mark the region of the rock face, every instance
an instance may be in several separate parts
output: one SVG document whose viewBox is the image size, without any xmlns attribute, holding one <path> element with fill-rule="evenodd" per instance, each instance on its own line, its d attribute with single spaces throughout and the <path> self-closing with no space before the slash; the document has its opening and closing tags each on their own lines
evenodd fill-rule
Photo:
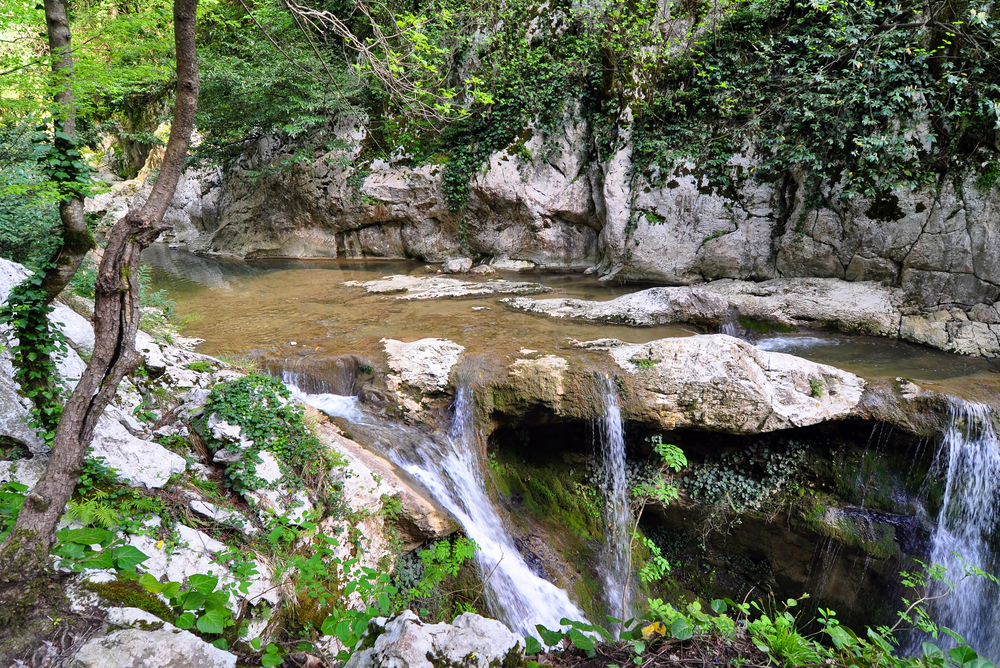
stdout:
<svg viewBox="0 0 1000 668">
<path fill-rule="evenodd" d="M 613 344 L 608 351 L 616 364 L 627 373 L 628 393 L 627 407 L 633 418 L 669 429 L 696 427 L 738 434 L 751 434 L 809 425 L 853 415 L 860 402 L 865 385 L 864 380 L 848 372 L 785 354 L 759 351 L 744 341 L 724 335 L 708 335 L 654 341 L 647 344 Z"/>
<path fill-rule="evenodd" d="M 619 130 L 620 148 L 601 162 L 589 162 L 586 122 L 570 108 L 559 131 L 544 138 L 536 131 L 525 143 L 496 152 L 471 180 L 468 204 L 459 215 L 448 210 L 442 188 L 443 167 L 434 164 L 415 167 L 375 160 L 362 173 L 347 164 L 358 163 L 367 130 L 362 118 L 342 123 L 336 134 L 347 145 L 283 172 L 251 177 L 248 173 L 296 152 L 271 138 L 261 139 L 227 174 L 190 174 L 174 202 L 176 238 L 195 250 L 228 253 L 246 257 L 404 257 L 436 262 L 463 259 L 453 270 L 466 271 L 470 259 L 506 269 L 578 269 L 594 267 L 604 279 L 686 285 L 729 279 L 754 282 L 796 278 L 818 278 L 883 284 L 899 290 L 911 311 L 905 335 L 941 348 L 967 354 L 1000 355 L 997 303 L 1000 297 L 1000 184 L 983 193 L 971 172 L 961 183 L 947 177 L 936 187 L 923 190 L 893 190 L 876 199 L 841 196 L 840 185 L 829 186 L 820 207 L 807 202 L 809 175 L 794 170 L 773 181 L 759 181 L 749 175 L 757 162 L 753 155 L 737 155 L 730 161 L 737 183 L 724 193 L 711 185 L 692 163 L 650 179 L 633 163 L 627 113 Z"/>
<path fill-rule="evenodd" d="M 124 629 L 89 641 L 65 664 L 66 668 L 235 668 L 237 656 L 219 649 L 192 634 L 156 620 L 163 627 L 155 630 L 148 630 L 137 628 Z"/>
<path fill-rule="evenodd" d="M 375 620 L 375 629 L 370 628 L 362 642 L 370 641 L 370 636 L 377 634 L 372 647 L 355 652 L 344 668 L 380 668 L 388 666 L 395 668 L 495 668 L 499 666 L 516 666 L 523 657 L 523 641 L 500 622 L 469 613 L 460 614 L 452 624 L 423 624 L 412 611 L 406 610 L 391 621 Z"/>
</svg>

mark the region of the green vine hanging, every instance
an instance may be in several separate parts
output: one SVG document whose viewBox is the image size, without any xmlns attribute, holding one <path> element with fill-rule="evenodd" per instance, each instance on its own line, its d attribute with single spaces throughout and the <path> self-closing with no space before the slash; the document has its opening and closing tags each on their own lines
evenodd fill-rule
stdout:
<svg viewBox="0 0 1000 668">
<path fill-rule="evenodd" d="M 50 326 L 48 316 L 53 310 L 42 287 L 43 278 L 50 265 L 46 265 L 13 288 L 7 302 L 0 307 L 0 327 L 9 328 L 8 337 L 14 344 L 9 347 L 13 357 L 14 379 L 21 387 L 21 392 L 33 402 L 31 425 L 48 444 L 52 442 L 62 411 L 62 390 L 58 382 L 56 358 L 67 352 L 65 336 L 56 328 Z"/>
</svg>

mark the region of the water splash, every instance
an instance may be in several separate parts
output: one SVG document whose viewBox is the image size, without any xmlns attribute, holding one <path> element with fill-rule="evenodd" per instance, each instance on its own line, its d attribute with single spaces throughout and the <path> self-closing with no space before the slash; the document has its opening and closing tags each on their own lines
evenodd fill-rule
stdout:
<svg viewBox="0 0 1000 668">
<path fill-rule="evenodd" d="M 1000 443 L 992 425 L 988 406 L 952 399 L 949 422 L 938 457 L 947 463 L 945 492 L 937 524 L 932 536 L 931 562 L 947 567 L 949 579 L 957 582 L 964 575 L 964 567 L 957 555 L 993 574 L 998 572 L 998 556 L 993 543 L 999 526 L 997 509 L 1000 498 Z M 955 631 L 982 655 L 995 662 L 1000 659 L 1000 634 L 996 631 L 1000 623 L 1000 596 L 997 586 L 980 577 L 970 577 L 958 583 L 954 591 L 934 605 L 932 615 L 936 622 Z M 936 594 L 945 590 L 938 582 Z"/>
<path fill-rule="evenodd" d="M 292 374 L 285 372 L 283 376 L 283 381 L 295 400 L 313 407 L 333 417 L 341 417 L 353 422 L 360 422 L 364 420 L 365 415 L 358 406 L 358 398 L 354 396 L 348 396 L 325 393 L 307 393 L 299 389 L 297 374 Z"/>
<path fill-rule="evenodd" d="M 631 517 L 628 500 L 627 474 L 623 423 L 618 392 L 612 379 L 602 375 L 600 379 L 602 385 L 601 400 L 602 417 L 597 421 L 598 470 L 605 502 L 605 520 L 607 527 L 607 539 L 603 549 L 601 571 L 606 584 L 610 614 L 623 620 L 632 616 L 631 601 L 625 595 L 630 575 L 629 548 Z"/>
</svg>

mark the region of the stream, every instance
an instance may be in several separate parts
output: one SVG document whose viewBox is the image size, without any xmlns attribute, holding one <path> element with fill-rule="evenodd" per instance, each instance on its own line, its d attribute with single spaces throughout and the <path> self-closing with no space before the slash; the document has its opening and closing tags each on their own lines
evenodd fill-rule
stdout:
<svg viewBox="0 0 1000 668">
<path fill-rule="evenodd" d="M 197 350 L 209 355 L 260 357 L 269 368 L 281 369 L 296 398 L 369 433 L 368 443 L 420 482 L 461 524 L 466 534 L 478 544 L 477 565 L 488 589 L 490 610 L 520 634 L 534 634 L 536 623 L 557 629 L 562 618 L 584 620 L 584 614 L 566 592 L 544 578 L 521 555 L 503 512 L 492 502 L 483 478 L 480 442 L 472 416 L 475 389 L 464 384 L 456 390 L 449 432 L 430 434 L 369 414 L 331 375 L 332 362 L 346 354 L 379 354 L 383 337 L 409 341 L 430 337 L 447 338 L 464 346 L 472 357 L 504 359 L 525 347 L 546 352 L 573 350 L 568 339 L 616 338 L 635 343 L 696 333 L 683 325 L 641 328 L 560 320 L 506 309 L 494 297 L 453 300 L 402 301 L 343 285 L 347 281 L 366 281 L 392 274 L 423 274 L 423 265 L 407 261 L 292 260 L 244 261 L 194 255 L 155 244 L 142 257 L 151 270 L 153 289 L 163 289 L 174 302 L 185 335 L 205 339 Z M 961 580 L 962 566 L 953 553 L 996 573 L 997 505 L 1000 501 L 1000 445 L 985 405 L 974 401 L 981 380 L 989 386 L 996 375 L 996 362 L 956 356 L 903 342 L 825 332 L 798 332 L 760 337 L 753 343 L 762 350 L 785 352 L 842 368 L 869 378 L 909 378 L 955 397 L 949 427 L 940 442 L 935 473 L 945 481 L 944 501 L 932 532 L 929 560 L 947 567 L 951 578 Z M 629 580 L 628 544 L 631 519 L 627 495 L 625 426 L 614 380 L 602 375 L 597 378 L 602 418 L 593 425 L 594 444 L 608 534 L 600 559 L 606 611 L 625 619 L 634 613 L 631 597 L 623 595 Z M 940 621 L 968 639 L 984 656 L 1000 659 L 997 590 L 980 577 L 961 581 L 955 593 L 935 603 L 934 610 Z M 553 290 L 545 296 L 608 300 L 644 287 L 606 285 L 578 274 L 511 275 L 507 279 L 537 281 Z M 388 447 L 401 434 L 407 448 Z"/>
</svg>

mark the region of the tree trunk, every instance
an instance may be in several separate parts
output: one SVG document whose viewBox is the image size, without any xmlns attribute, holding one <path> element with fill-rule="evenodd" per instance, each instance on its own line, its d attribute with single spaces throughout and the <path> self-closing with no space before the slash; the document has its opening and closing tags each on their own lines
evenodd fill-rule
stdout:
<svg viewBox="0 0 1000 668">
<path fill-rule="evenodd" d="M 58 85 L 58 91 L 55 96 L 54 130 L 70 136 L 74 140 L 69 140 L 56 136 L 53 143 L 58 154 L 75 148 L 75 136 L 76 111 L 73 91 L 74 73 L 71 39 L 65 0 L 45 0 L 44 4 L 50 53 L 52 57 L 52 69 Z M 60 202 L 59 209 L 63 230 L 62 244 L 53 260 L 54 266 L 46 271 L 42 286 L 50 303 L 65 287 L 79 268 L 86 254 L 95 244 L 86 224 L 83 196 L 73 193 Z"/>
<path fill-rule="evenodd" d="M 97 277 L 95 293 L 95 348 L 86 369 L 65 406 L 54 438 L 50 461 L 43 477 L 29 494 L 8 539 L 0 548 L 0 606 L 7 604 L 16 593 L 10 585 L 35 577 L 48 567 L 48 553 L 54 540 L 57 523 L 75 489 L 96 424 L 114 395 L 122 379 L 135 368 L 138 358 L 134 345 L 139 318 L 137 271 L 141 252 L 165 229 L 162 220 L 183 169 L 193 127 L 199 88 L 195 43 L 196 0 L 174 0 L 174 24 L 176 55 L 177 87 L 173 122 L 163 162 L 149 198 L 141 208 L 131 211 L 112 228 Z"/>
</svg>

